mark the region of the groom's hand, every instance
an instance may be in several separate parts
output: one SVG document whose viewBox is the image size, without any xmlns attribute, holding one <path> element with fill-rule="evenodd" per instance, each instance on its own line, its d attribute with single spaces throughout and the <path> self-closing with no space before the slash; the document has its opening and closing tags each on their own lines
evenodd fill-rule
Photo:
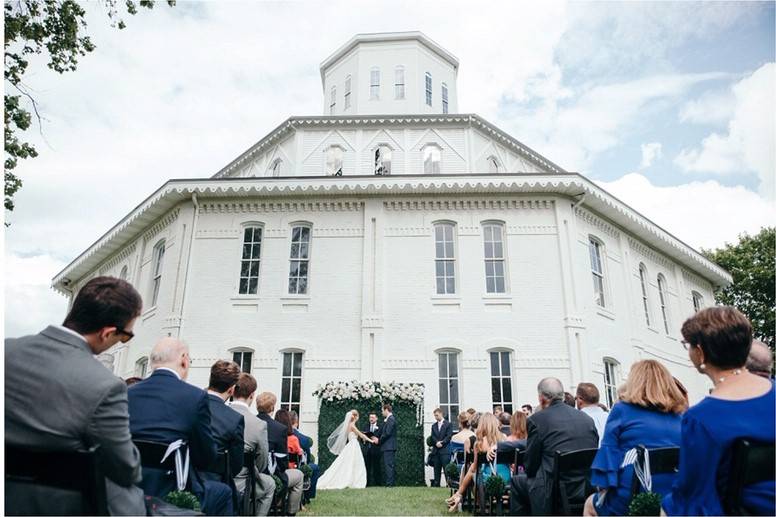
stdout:
<svg viewBox="0 0 776 517">
<path fill-rule="evenodd" d="M 373 444 L 377 444 L 379 443 L 379 439 L 377 437 L 373 437 L 371 441 L 372 441 Z"/>
</svg>

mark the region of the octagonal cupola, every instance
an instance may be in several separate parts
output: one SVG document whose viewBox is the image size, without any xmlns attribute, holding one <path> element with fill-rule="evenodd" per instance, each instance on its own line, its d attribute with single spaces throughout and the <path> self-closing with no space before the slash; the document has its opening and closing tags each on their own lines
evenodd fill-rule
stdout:
<svg viewBox="0 0 776 517">
<path fill-rule="evenodd" d="M 435 114 L 458 113 L 456 81 L 459 63 L 456 57 L 419 31 L 390 33 L 358 34 L 327 58 L 320 66 L 324 97 L 324 115 L 342 116 L 384 114 Z"/>
</svg>

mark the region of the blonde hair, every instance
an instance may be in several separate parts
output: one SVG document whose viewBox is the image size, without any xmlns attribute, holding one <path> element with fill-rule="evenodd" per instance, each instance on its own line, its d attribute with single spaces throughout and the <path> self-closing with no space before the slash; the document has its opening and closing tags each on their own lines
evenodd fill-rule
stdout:
<svg viewBox="0 0 776 517">
<path fill-rule="evenodd" d="M 481 444 L 484 440 L 489 446 L 496 445 L 499 441 L 503 441 L 503 436 L 500 429 L 500 424 L 497 418 L 491 413 L 484 413 L 480 417 L 476 434 L 477 441 Z"/>
<path fill-rule="evenodd" d="M 512 415 L 510 419 L 510 430 L 511 434 L 516 436 L 521 439 L 527 438 L 527 417 L 523 412 L 519 411 L 515 411 Z"/>
<path fill-rule="evenodd" d="M 687 400 L 680 390 L 667 368 L 656 360 L 641 360 L 632 365 L 625 388 L 621 398 L 625 402 L 667 413 L 683 413 L 688 407 Z"/>
<path fill-rule="evenodd" d="M 359 417 L 360 416 L 358 411 L 354 409 L 352 410 L 351 411 L 351 422 L 355 422 Z"/>
<path fill-rule="evenodd" d="M 277 401 L 276 397 L 273 393 L 269 392 L 263 392 L 257 397 L 256 404 L 257 410 L 264 413 L 268 413 L 272 412 Z"/>
</svg>

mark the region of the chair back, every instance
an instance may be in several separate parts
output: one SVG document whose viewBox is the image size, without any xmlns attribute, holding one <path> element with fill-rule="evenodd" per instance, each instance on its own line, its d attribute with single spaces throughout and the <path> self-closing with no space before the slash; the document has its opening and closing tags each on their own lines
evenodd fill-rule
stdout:
<svg viewBox="0 0 776 517">
<path fill-rule="evenodd" d="M 645 465 L 646 451 L 648 451 L 649 457 L 650 471 L 651 475 L 660 474 L 674 474 L 678 473 L 679 467 L 679 447 L 668 447 L 649 449 L 642 445 L 637 446 L 637 463 L 643 470 Z M 641 490 L 641 484 L 634 468 L 632 487 L 632 497 L 638 494 Z"/>
<path fill-rule="evenodd" d="M 170 454 L 162 463 L 162 460 L 168 448 L 168 444 L 160 442 L 141 440 L 133 440 L 134 445 L 136 446 L 140 454 L 142 467 L 169 470 L 175 470 L 175 454 Z"/>
<path fill-rule="evenodd" d="M 727 515 L 751 515 L 750 511 L 743 506 L 743 491 L 747 486 L 752 484 L 776 479 L 774 461 L 776 450 L 774 443 L 759 443 L 745 439 L 737 439 L 733 445 L 730 471 L 727 490 L 723 500 L 723 506 Z"/>
<path fill-rule="evenodd" d="M 565 452 L 556 451 L 552 475 L 552 487 L 553 515 L 581 515 L 585 500 L 593 491 L 590 481 L 590 469 L 598 449 L 592 448 Z M 574 490 L 577 483 L 584 483 L 583 497 L 574 497 L 569 491 Z M 564 479 L 576 474 L 582 478 L 571 482 Z"/>
<path fill-rule="evenodd" d="M 49 451 L 6 444 L 5 451 L 5 512 L 10 515 L 32 515 L 40 513 L 40 509 L 25 507 L 22 503 L 17 506 L 18 498 L 9 498 L 9 494 L 23 487 L 46 487 L 80 494 L 82 504 L 81 508 L 69 508 L 57 507 L 52 514 L 63 515 L 108 515 L 107 502 L 105 490 L 105 478 L 100 468 L 97 456 L 99 445 L 85 451 Z"/>
<path fill-rule="evenodd" d="M 256 515 L 256 484 L 257 480 L 256 471 L 256 454 L 254 450 L 244 451 L 244 459 L 243 464 L 247 471 L 247 478 L 245 484 L 245 489 L 242 498 L 242 502 L 239 515 L 244 516 L 252 516 Z"/>
<path fill-rule="evenodd" d="M 232 482 L 231 474 L 230 455 L 227 449 L 217 451 L 216 459 L 208 470 L 220 476 L 222 482 L 231 486 Z"/>
<path fill-rule="evenodd" d="M 516 469 L 519 467 L 524 467 L 525 459 L 525 450 L 520 450 L 516 449 L 514 452 L 514 464 Z"/>
</svg>

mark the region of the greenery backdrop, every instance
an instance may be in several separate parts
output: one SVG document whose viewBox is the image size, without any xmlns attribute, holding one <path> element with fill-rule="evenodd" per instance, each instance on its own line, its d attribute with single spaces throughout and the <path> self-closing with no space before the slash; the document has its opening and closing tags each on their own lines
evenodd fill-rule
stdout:
<svg viewBox="0 0 776 517">
<path fill-rule="evenodd" d="M 414 403 L 402 401 L 391 401 L 397 427 L 396 486 L 420 486 L 425 484 L 423 429 L 422 425 L 417 425 L 417 416 L 418 406 Z M 318 422 L 318 462 L 322 473 L 333 462 L 335 457 L 328 449 L 326 445 L 327 438 L 342 422 L 346 412 L 352 409 L 358 410 L 360 416 L 357 426 L 361 431 L 368 422 L 368 412 L 376 412 L 378 416 L 378 424 L 381 428 L 384 420 L 381 412 L 382 400 L 378 398 L 363 400 L 336 400 L 332 401 L 322 400 Z"/>
</svg>

